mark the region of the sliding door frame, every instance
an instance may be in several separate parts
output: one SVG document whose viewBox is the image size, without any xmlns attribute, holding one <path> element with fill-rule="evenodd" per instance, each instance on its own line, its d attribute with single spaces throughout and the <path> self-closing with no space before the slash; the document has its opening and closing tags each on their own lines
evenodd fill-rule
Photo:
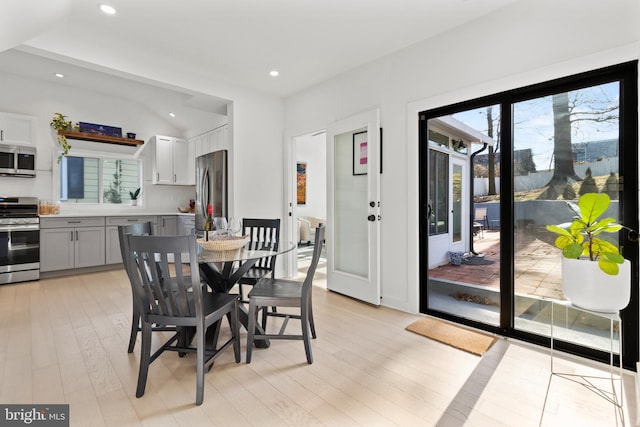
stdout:
<svg viewBox="0 0 640 427">
<path fill-rule="evenodd" d="M 623 225 L 638 231 L 638 60 L 620 64 L 496 94 L 425 111 L 419 113 L 419 233 L 419 278 L 420 282 L 419 303 L 420 312 L 454 321 L 492 332 L 549 347 L 551 338 L 515 329 L 514 322 L 514 231 L 513 171 L 512 104 L 553 94 L 616 81 L 620 81 L 619 155 L 619 169 L 624 188 L 620 202 L 620 212 Z M 500 325 L 496 326 L 429 309 L 428 292 L 428 211 L 425 186 L 428 182 L 428 120 L 463 111 L 484 107 L 490 105 L 500 105 L 502 126 L 499 131 L 501 144 L 500 227 L 500 250 L 501 254 L 500 279 Z M 621 242 L 625 242 L 624 256 L 632 262 L 631 302 L 621 313 L 623 337 L 622 358 L 624 368 L 635 371 L 639 353 L 639 309 L 640 299 L 638 287 L 638 244 L 629 242 L 626 233 L 621 233 Z M 603 362 L 609 362 L 609 353 L 566 342 L 554 340 L 554 347 L 563 351 Z"/>
</svg>

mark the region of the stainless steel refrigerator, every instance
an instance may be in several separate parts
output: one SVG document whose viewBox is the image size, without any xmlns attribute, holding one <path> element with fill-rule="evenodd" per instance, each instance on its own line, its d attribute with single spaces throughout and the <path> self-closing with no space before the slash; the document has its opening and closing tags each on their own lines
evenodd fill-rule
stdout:
<svg viewBox="0 0 640 427">
<path fill-rule="evenodd" d="M 202 236 L 206 219 L 208 203 L 213 205 L 213 217 L 228 216 L 227 193 L 227 150 L 220 150 L 200 156 L 196 158 L 196 195 L 195 222 L 196 232 Z"/>
</svg>

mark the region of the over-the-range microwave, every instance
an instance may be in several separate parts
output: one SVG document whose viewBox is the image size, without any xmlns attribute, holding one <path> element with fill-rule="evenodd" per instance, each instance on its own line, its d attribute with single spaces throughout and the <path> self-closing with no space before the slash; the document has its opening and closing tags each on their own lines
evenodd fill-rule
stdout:
<svg viewBox="0 0 640 427">
<path fill-rule="evenodd" d="M 0 144 L 0 176 L 33 177 L 36 175 L 36 148 L 32 147 Z"/>
</svg>

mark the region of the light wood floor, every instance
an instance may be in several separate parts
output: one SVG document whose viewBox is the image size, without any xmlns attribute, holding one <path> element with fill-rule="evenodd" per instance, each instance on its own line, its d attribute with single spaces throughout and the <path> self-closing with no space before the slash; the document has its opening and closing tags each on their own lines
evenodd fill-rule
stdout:
<svg viewBox="0 0 640 427">
<path fill-rule="evenodd" d="M 419 316 L 367 305 L 315 287 L 314 306 L 318 337 L 313 343 L 315 364 L 307 365 L 301 341 L 276 341 L 267 349 L 254 350 L 252 364 L 243 363 L 234 363 L 231 350 L 223 354 L 206 377 L 204 405 L 195 407 L 195 370 L 193 354 L 181 359 L 174 353 L 163 354 L 151 367 L 145 396 L 137 400 L 135 393 L 139 355 L 139 342 L 133 355 L 126 352 L 131 309 L 130 291 L 124 270 L 120 270 L 0 286 L 0 403 L 70 403 L 71 426 L 323 426 L 599 426 L 616 426 L 616 419 L 612 405 L 580 385 L 555 376 L 550 382 L 549 350 L 501 339 L 481 358 L 403 330 Z M 556 367 L 566 372 L 608 373 L 608 367 L 573 358 L 556 359 Z M 624 379 L 626 425 L 635 425 L 637 408 L 633 376 L 629 373 Z"/>
</svg>

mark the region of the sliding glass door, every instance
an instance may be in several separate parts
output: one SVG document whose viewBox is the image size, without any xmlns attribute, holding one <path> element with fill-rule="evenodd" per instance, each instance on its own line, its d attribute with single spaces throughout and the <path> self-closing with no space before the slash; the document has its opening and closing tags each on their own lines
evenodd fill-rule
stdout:
<svg viewBox="0 0 640 427">
<path fill-rule="evenodd" d="M 499 123 L 493 117 L 499 118 L 500 106 L 494 105 L 430 118 L 425 131 L 429 137 L 427 147 L 429 162 L 427 166 L 428 186 L 427 196 L 428 234 L 428 308 L 442 313 L 496 326 L 500 324 L 500 219 L 499 172 L 493 167 L 499 147 L 498 140 L 492 137 Z M 486 212 L 480 218 L 476 218 L 476 212 Z M 485 196 L 476 197 L 476 193 Z"/>
<path fill-rule="evenodd" d="M 630 63 L 490 96 L 486 98 L 420 113 L 421 190 L 421 251 L 421 311 L 541 344 L 549 344 L 552 300 L 565 300 L 561 287 L 561 253 L 554 245 L 555 237 L 544 226 L 572 221 L 572 212 L 566 204 L 576 202 L 580 195 L 592 192 L 607 193 L 613 202 L 608 215 L 637 230 L 638 185 L 637 94 L 637 63 Z M 470 173 L 461 175 L 466 182 L 457 186 L 461 189 L 468 188 L 468 203 L 457 205 L 449 199 L 449 223 L 455 216 L 466 218 L 461 229 L 464 251 L 457 250 L 452 239 L 434 243 L 431 203 L 435 179 L 449 187 L 449 194 L 464 198 L 464 191 L 457 192 L 453 177 L 460 176 L 452 166 L 446 179 L 433 176 L 432 152 L 448 152 L 450 164 L 455 159 L 466 162 Z M 609 326 L 588 313 L 563 310 L 565 328 L 559 348 L 595 359 L 607 360 L 610 347 Z M 632 261 L 632 301 L 623 312 L 623 359 L 625 366 L 633 368 L 638 356 L 638 244 L 629 242 L 626 231 L 613 236 L 612 243 L 623 247 L 623 255 Z M 434 141 L 433 132 L 447 136 L 449 145 L 443 146 L 444 137 Z M 620 336 L 615 336 L 614 352 L 619 352 Z M 462 145 L 468 147 L 465 153 L 455 150 Z M 456 233 L 450 223 L 447 231 Z M 443 256 L 443 244 L 448 256 Z"/>
<path fill-rule="evenodd" d="M 545 224 L 558 224 L 572 221 L 574 214 L 566 205 L 566 201 L 575 201 L 584 193 L 607 193 L 613 201 L 610 215 L 622 220 L 620 201 L 625 199 L 625 193 L 633 190 L 621 186 L 620 156 L 621 152 L 620 123 L 620 80 L 590 85 L 573 90 L 561 91 L 513 103 L 512 107 L 513 139 L 514 153 L 523 153 L 519 158 L 531 166 L 528 176 L 513 170 L 515 270 L 514 287 L 516 298 L 515 329 L 534 333 L 547 333 L 539 327 L 548 323 L 551 307 L 546 298 L 562 300 L 560 254 L 553 246 L 556 237 L 545 229 Z M 571 318 L 565 323 L 572 326 L 565 332 L 575 344 L 605 351 L 610 347 L 609 325 L 598 316 L 576 310 L 570 310 L 562 313 Z M 620 247 L 619 235 L 614 234 L 608 240 Z M 514 198 L 525 192 L 529 197 Z"/>
</svg>

